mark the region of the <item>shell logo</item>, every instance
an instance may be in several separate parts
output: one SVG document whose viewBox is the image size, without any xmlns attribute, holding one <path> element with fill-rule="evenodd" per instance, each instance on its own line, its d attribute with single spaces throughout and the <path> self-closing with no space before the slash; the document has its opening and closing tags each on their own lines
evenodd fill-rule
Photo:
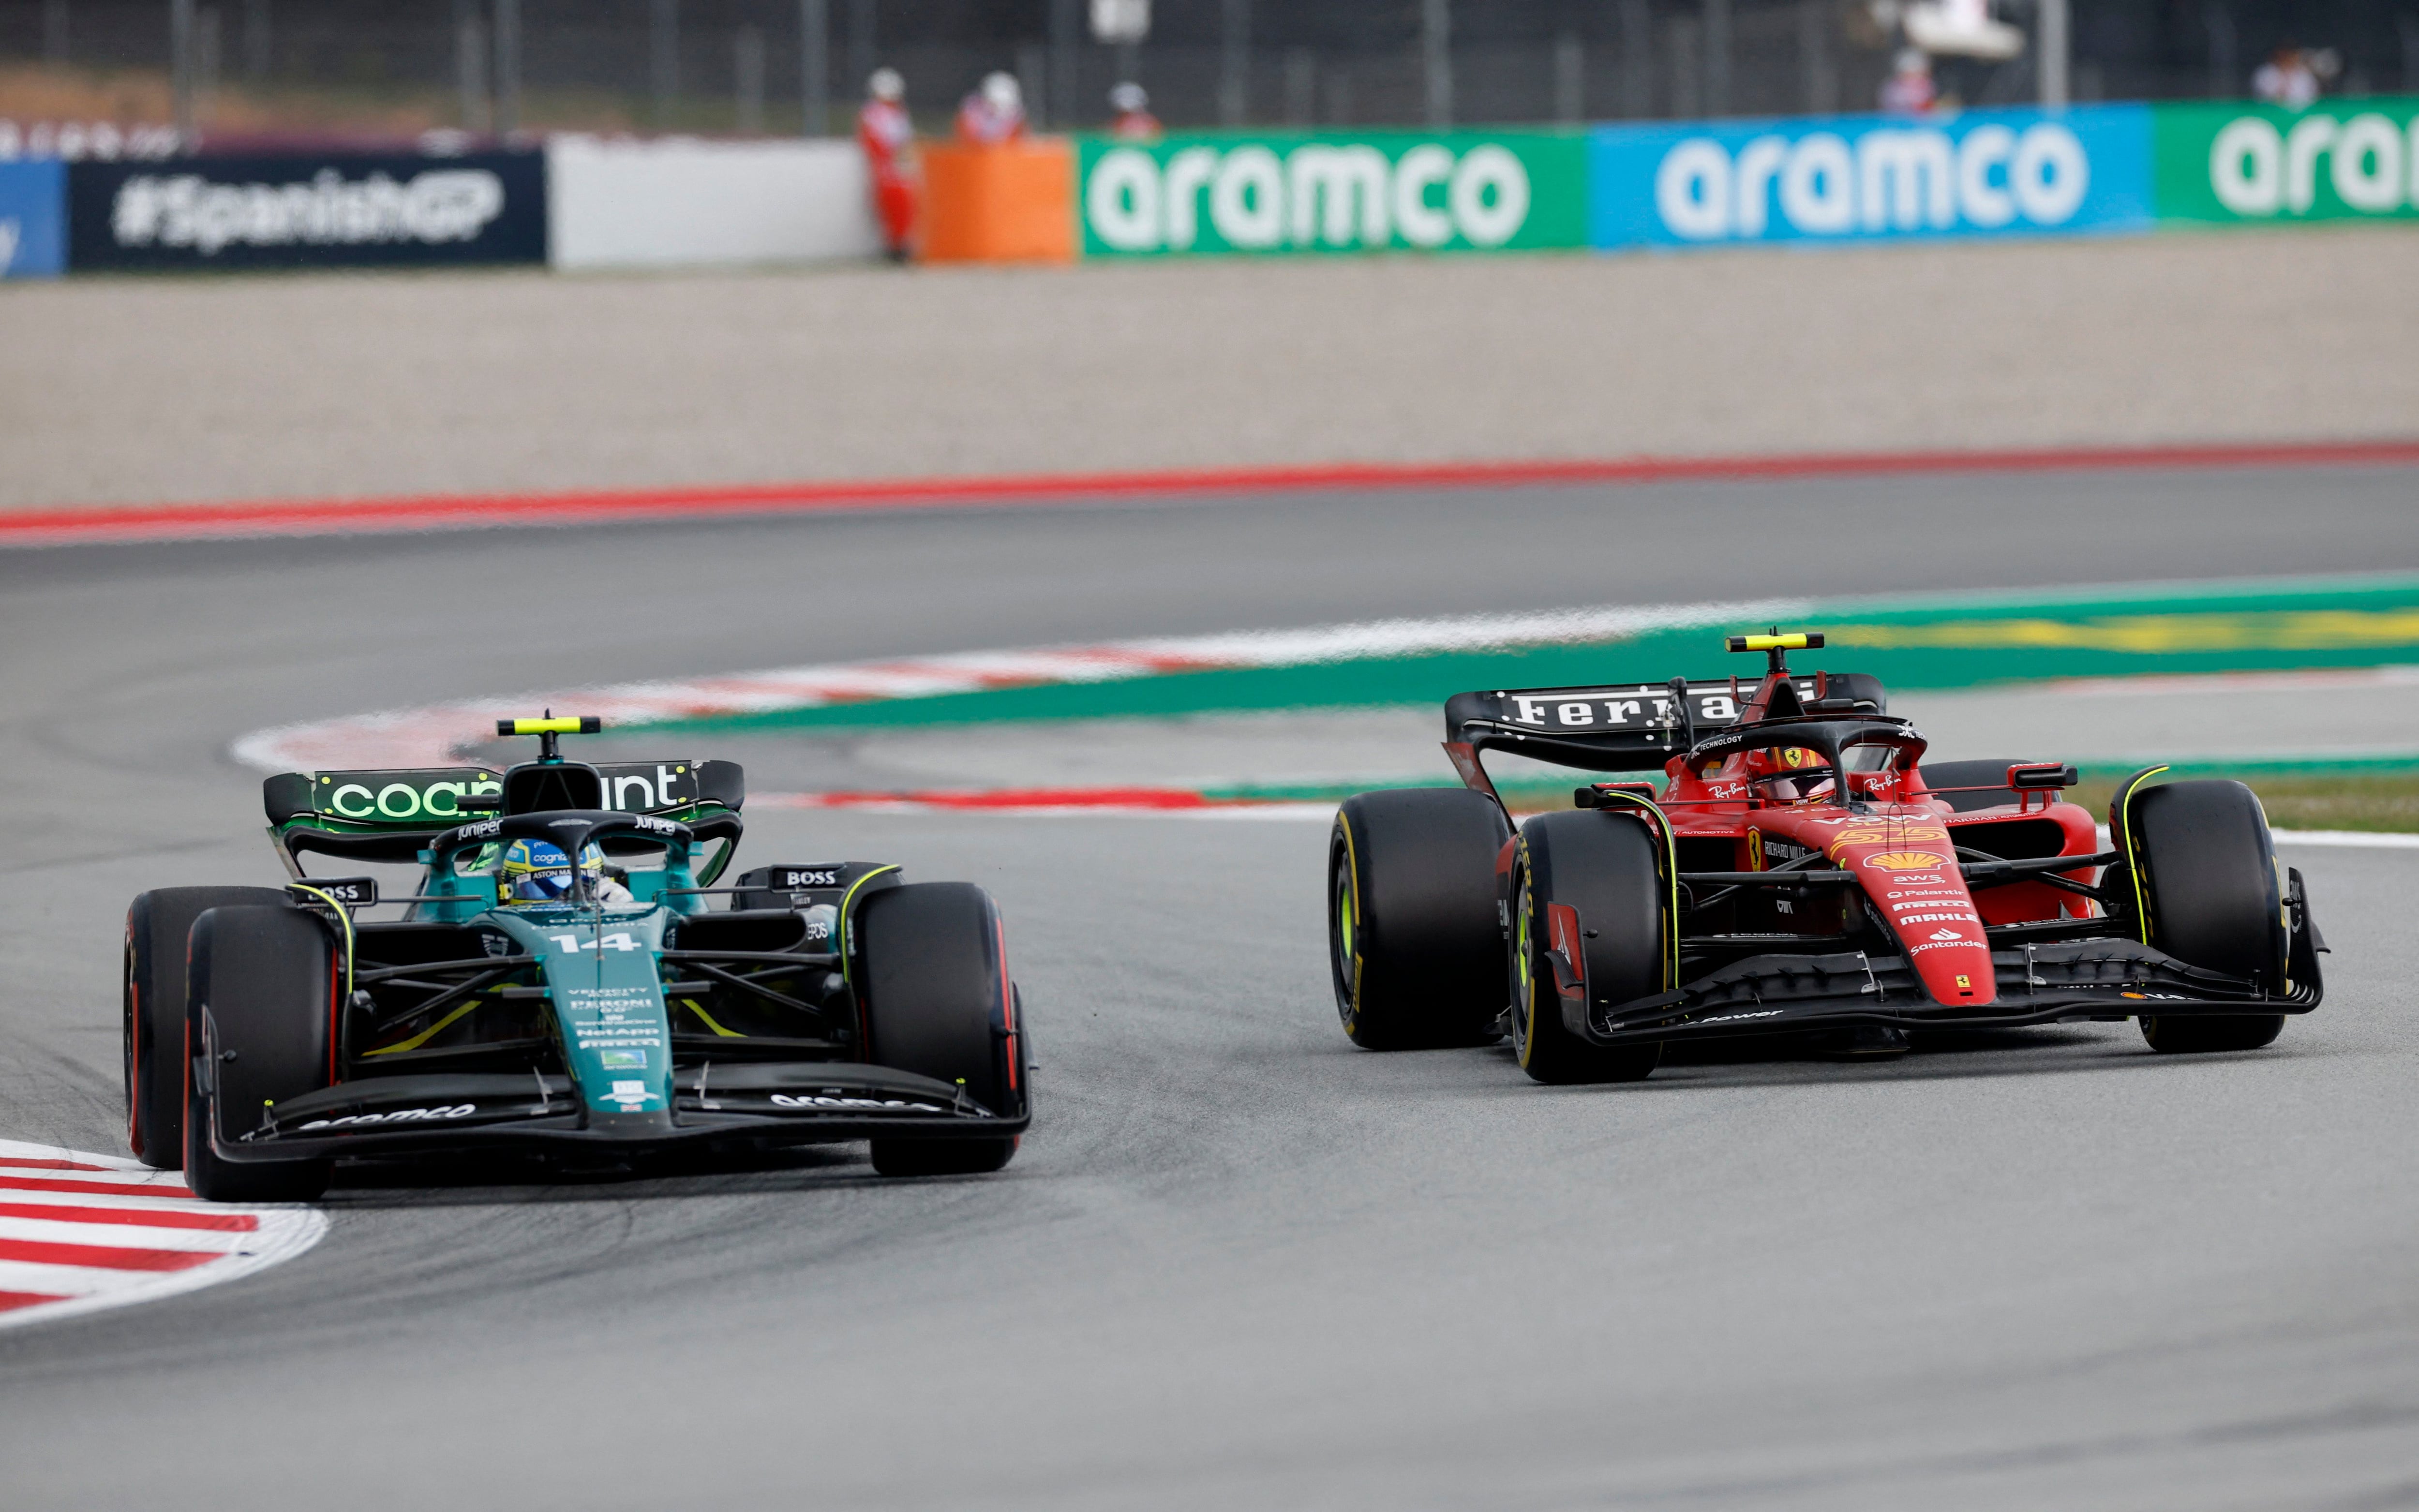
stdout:
<svg viewBox="0 0 2419 1512">
<path fill-rule="evenodd" d="M 1945 859 L 1936 853 L 1910 850 L 1883 852 L 1866 858 L 1864 864 L 1886 871 L 1898 872 L 1923 870 L 1945 866 Z"/>
</svg>

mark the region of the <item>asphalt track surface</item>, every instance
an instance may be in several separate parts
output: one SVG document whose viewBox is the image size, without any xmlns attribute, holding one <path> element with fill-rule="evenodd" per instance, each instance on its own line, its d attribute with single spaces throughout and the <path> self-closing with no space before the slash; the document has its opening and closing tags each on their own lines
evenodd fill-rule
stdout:
<svg viewBox="0 0 2419 1512">
<path fill-rule="evenodd" d="M 1887 1067 L 1752 1058 L 1674 1065 L 1640 1087 L 1538 1089 L 1499 1050 L 1371 1056 L 1342 1041 L 1325 984 L 1318 824 L 763 814 L 749 833 L 759 860 L 878 856 L 997 891 L 1038 1038 L 1040 1121 L 1000 1178 L 885 1183 L 848 1147 L 736 1171 L 493 1186 L 481 1177 L 339 1189 L 322 1245 L 258 1276 L 160 1305 L 0 1334 L 0 1457 L 10 1507 L 351 1505 L 996 1507 L 2391 1507 L 2419 1504 L 2419 1141 L 2407 855 L 2314 849 L 2298 855 L 2332 945 L 2329 1002 L 2265 1054 L 2197 1061 L 2151 1057 L 2128 1024 L 1934 1043 Z M 272 879 L 253 775 L 223 756 L 230 738 L 267 724 L 469 694 L 901 652 L 1548 605 L 2419 567 L 2418 471 L 2341 469 L 1328 496 L 1022 512 L 13 554 L 0 562 L 6 862 L 0 864 L 0 1135 L 105 1151 L 120 1138 L 116 982 L 121 909 L 142 886 Z"/>
</svg>

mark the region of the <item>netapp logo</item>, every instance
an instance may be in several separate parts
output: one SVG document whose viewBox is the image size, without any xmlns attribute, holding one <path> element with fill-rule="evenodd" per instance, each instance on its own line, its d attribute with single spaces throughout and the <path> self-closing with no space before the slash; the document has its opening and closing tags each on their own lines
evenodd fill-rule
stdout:
<svg viewBox="0 0 2419 1512">
<path fill-rule="evenodd" d="M 112 213 L 112 232 L 118 247 L 191 247 L 208 257 L 230 246 L 355 245 L 416 242 L 432 245 L 473 240 L 505 207 L 505 188 L 497 174 L 482 169 L 441 169 L 420 173 L 402 182 L 380 171 L 353 181 L 329 167 L 307 182 L 224 184 L 193 173 L 129 177 L 118 189 Z"/>
</svg>

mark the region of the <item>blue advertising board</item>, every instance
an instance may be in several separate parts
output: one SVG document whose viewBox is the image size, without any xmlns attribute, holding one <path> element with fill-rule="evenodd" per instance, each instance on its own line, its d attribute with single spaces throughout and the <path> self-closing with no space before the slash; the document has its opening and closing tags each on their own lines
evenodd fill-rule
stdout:
<svg viewBox="0 0 2419 1512">
<path fill-rule="evenodd" d="M 0 162 L 0 278 L 48 278 L 60 276 L 65 267 L 66 179 L 64 164 L 54 159 Z"/>
<path fill-rule="evenodd" d="M 1590 133 L 1590 243 L 1597 248 L 1842 242 L 1948 237 L 2028 237 L 2149 230 L 2152 224 L 2152 115 L 2146 105 L 2086 105 L 2053 114 L 2033 110 L 1973 110 L 1944 117 L 1837 116 L 1603 127 Z"/>
</svg>

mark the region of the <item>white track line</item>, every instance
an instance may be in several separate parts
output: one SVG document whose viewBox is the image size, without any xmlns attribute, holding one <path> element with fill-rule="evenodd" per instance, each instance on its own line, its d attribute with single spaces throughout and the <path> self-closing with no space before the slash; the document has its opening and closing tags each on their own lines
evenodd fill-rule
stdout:
<svg viewBox="0 0 2419 1512">
<path fill-rule="evenodd" d="M 608 725 L 754 713 L 856 702 L 927 697 L 1015 687 L 1108 681 L 1221 668 L 1293 665 L 1420 652 L 1616 639 L 1666 629 L 1801 619 L 1809 603 L 1777 600 L 1386 620 L 1330 627 L 1143 640 L 1086 647 L 961 652 L 926 657 L 742 672 L 680 680 L 576 689 L 369 713 L 264 729 L 238 739 L 231 751 L 238 760 L 268 771 L 426 767 L 454 764 L 461 748 L 493 739 L 494 721 L 545 708 L 601 716 Z"/>
<path fill-rule="evenodd" d="M 324 1213 L 306 1205 L 222 1205 L 194 1199 L 177 1173 L 153 1170 L 129 1159 L 20 1141 L 0 1140 L 0 1329 L 159 1299 L 235 1279 L 301 1253 L 318 1242 L 328 1228 Z"/>
</svg>

